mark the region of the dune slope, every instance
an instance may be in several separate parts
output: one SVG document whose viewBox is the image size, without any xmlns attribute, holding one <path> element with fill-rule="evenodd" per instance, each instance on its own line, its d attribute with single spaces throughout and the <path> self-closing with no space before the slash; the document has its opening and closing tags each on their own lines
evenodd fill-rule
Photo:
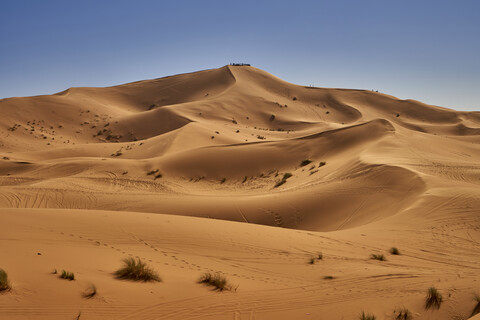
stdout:
<svg viewBox="0 0 480 320">
<path fill-rule="evenodd" d="M 480 112 L 460 112 L 365 90 L 333 89 L 297 86 L 253 67 L 228 66 L 209 70 L 105 88 L 72 88 L 54 95 L 0 99 L 0 219 L 2 226 L 1 265 L 11 276 L 12 291 L 0 294 L 0 319 L 72 319 L 81 312 L 81 319 L 354 319 L 363 309 L 389 320 L 395 308 L 408 307 L 416 319 L 467 319 L 474 306 L 473 293 L 479 294 L 478 273 L 480 234 Z M 140 284 L 114 279 L 112 273 L 124 257 L 139 257 L 159 270 L 165 282 Z M 195 282 L 203 272 L 222 272 L 238 289 L 231 292 L 212 292 Z M 425 290 L 434 284 L 444 294 L 444 305 L 437 311 L 423 309 Z M 78 279 L 69 283 L 50 274 L 54 268 L 74 270 Z M 87 300 L 80 294 L 91 281 L 98 287 L 98 296 Z M 385 262 L 368 259 L 373 252 L 387 255 Z M 402 256 L 388 255 L 391 246 L 399 246 Z M 322 251 L 325 259 L 308 262 Z"/>
</svg>

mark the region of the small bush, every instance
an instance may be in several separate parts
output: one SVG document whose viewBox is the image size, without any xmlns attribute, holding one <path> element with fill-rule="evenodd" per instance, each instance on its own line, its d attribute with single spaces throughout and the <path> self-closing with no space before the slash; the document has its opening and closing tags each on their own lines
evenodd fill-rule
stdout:
<svg viewBox="0 0 480 320">
<path fill-rule="evenodd" d="M 393 247 L 390 249 L 390 253 L 393 255 L 400 255 L 400 253 L 398 249 L 399 248 Z"/>
<path fill-rule="evenodd" d="M 323 253 L 318 253 L 317 258 L 318 260 L 322 260 L 323 258 Z"/>
<path fill-rule="evenodd" d="M 286 180 L 291 177 L 294 176 L 290 173 L 285 173 L 282 179 L 285 180 Z"/>
<path fill-rule="evenodd" d="M 323 280 L 324 279 L 327 280 L 331 280 L 335 278 L 332 276 L 324 276 Z"/>
<path fill-rule="evenodd" d="M 409 310 L 405 308 L 402 308 L 398 310 L 394 310 L 394 319 L 397 320 L 411 320 L 412 318 L 412 314 Z"/>
<path fill-rule="evenodd" d="M 312 161 L 308 159 L 304 159 L 306 160 L 302 160 L 300 164 L 300 167 L 303 167 L 311 163 L 312 163 Z"/>
<path fill-rule="evenodd" d="M 370 258 L 376 260 L 382 261 L 386 261 L 386 259 L 384 255 L 382 254 L 371 254 Z"/>
<path fill-rule="evenodd" d="M 156 173 L 154 180 L 158 179 L 163 177 L 164 176 L 160 173 L 158 173 L 157 175 Z"/>
<path fill-rule="evenodd" d="M 293 176 L 291 173 L 285 173 L 282 179 L 275 184 L 275 188 L 276 188 L 282 185 L 287 182 L 287 179 Z"/>
<path fill-rule="evenodd" d="M 7 273 L 2 269 L 0 269 L 0 292 L 2 291 L 6 291 L 11 289 L 10 284 L 9 282 Z"/>
<path fill-rule="evenodd" d="M 231 290 L 232 288 L 225 277 L 224 277 L 219 273 L 206 273 L 202 275 L 198 281 L 198 283 L 202 283 L 203 284 L 214 287 L 214 290 L 221 291 L 227 290 Z"/>
<path fill-rule="evenodd" d="M 275 187 L 276 188 L 284 184 L 285 182 L 286 184 L 286 180 L 283 179 L 279 181 L 275 184 L 274 188 Z"/>
<path fill-rule="evenodd" d="M 319 167 L 325 166 L 326 164 L 327 163 L 323 161 L 319 163 Z"/>
<path fill-rule="evenodd" d="M 158 170 L 153 170 L 147 173 L 147 175 L 151 175 L 155 174 L 160 170 L 156 169 Z"/>
<path fill-rule="evenodd" d="M 432 307 L 434 307 L 437 309 L 439 309 L 443 299 L 442 295 L 439 292 L 435 287 L 430 287 L 427 292 L 427 295 L 425 301 L 425 309 L 427 310 Z"/>
<path fill-rule="evenodd" d="M 308 263 L 313 265 L 314 263 L 315 265 L 316 259 L 317 258 L 312 258 L 314 257 L 310 258 Z"/>
<path fill-rule="evenodd" d="M 226 182 L 226 178 L 222 178 L 220 182 L 222 184 Z"/>
<path fill-rule="evenodd" d="M 60 276 L 60 278 L 72 281 L 73 280 L 75 279 L 74 273 L 73 272 L 65 271 L 67 270 L 62 270 L 62 272 Z"/>
<path fill-rule="evenodd" d="M 360 313 L 359 319 L 362 320 L 376 320 L 376 317 L 374 315 L 370 314 L 367 313 L 367 315 L 363 310 L 361 315 Z"/>
<path fill-rule="evenodd" d="M 123 260 L 124 266 L 115 272 L 114 275 L 119 279 L 148 282 L 149 281 L 156 281 L 160 282 L 162 280 L 157 273 L 151 268 L 147 266 L 145 262 L 142 262 L 138 257 L 136 260 L 133 258 L 127 258 Z"/>
<path fill-rule="evenodd" d="M 94 297 L 97 293 L 97 289 L 95 285 L 94 284 L 90 284 L 82 295 L 85 298 L 89 299 Z"/>
</svg>

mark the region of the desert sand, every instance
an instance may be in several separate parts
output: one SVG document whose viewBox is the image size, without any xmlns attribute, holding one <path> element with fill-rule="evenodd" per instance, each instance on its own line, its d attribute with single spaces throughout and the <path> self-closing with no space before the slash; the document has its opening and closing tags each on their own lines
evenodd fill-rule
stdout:
<svg viewBox="0 0 480 320">
<path fill-rule="evenodd" d="M 251 66 L 227 66 L 215 69 L 104 88 L 71 88 L 55 95 L 0 99 L 0 267 L 8 273 L 11 289 L 0 293 L 0 319 L 232 319 L 236 320 L 301 319 L 357 319 L 363 311 L 375 315 L 377 319 L 395 319 L 394 311 L 406 307 L 414 319 L 469 319 L 476 304 L 474 294 L 480 295 L 480 112 L 461 112 L 365 90 L 331 89 L 294 85 Z M 163 282 L 138 282 L 116 279 L 113 274 L 127 257 L 139 258 L 158 272 Z M 196 282 L 205 272 L 220 272 L 232 286 L 221 293 Z M 427 288 L 435 286 L 444 298 L 439 309 L 424 310 Z M 75 272 L 75 281 L 60 279 L 54 270 Z M 92 283 L 98 291 L 91 299 L 82 295 Z M 372 254 L 383 254 L 387 261 L 371 259 Z M 398 248 L 400 255 L 390 254 L 391 247 Z"/>
</svg>

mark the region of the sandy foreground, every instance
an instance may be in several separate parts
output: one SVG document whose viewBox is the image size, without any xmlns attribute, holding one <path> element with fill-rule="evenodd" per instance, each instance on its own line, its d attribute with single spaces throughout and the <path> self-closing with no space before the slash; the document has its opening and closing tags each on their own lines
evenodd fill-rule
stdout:
<svg viewBox="0 0 480 320">
<path fill-rule="evenodd" d="M 0 267 L 8 273 L 12 290 L 0 293 L 0 319 L 357 319 L 362 311 L 376 315 L 377 319 L 395 319 L 395 311 L 406 307 L 414 319 L 469 319 L 477 303 L 473 295 L 480 295 L 480 112 L 460 112 L 369 91 L 295 86 L 254 67 L 227 67 L 104 88 L 72 88 L 54 95 L 0 100 Z M 140 258 L 157 271 L 163 280 L 159 283 L 118 280 L 113 274 L 127 257 Z M 219 292 L 196 282 L 205 272 L 219 272 L 231 285 L 231 290 Z M 426 291 L 434 285 L 444 297 L 440 309 L 424 310 Z M 75 281 L 60 279 L 54 270 L 75 272 Z M 92 299 L 82 296 L 93 283 L 98 292 Z M 384 254 L 386 261 L 371 259 L 371 254 Z M 391 255 L 390 248 L 397 247 L 401 255 Z"/>
</svg>

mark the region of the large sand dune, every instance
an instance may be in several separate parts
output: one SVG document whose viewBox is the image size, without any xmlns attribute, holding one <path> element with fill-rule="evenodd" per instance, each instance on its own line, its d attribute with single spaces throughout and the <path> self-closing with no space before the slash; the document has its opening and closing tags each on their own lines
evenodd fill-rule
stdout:
<svg viewBox="0 0 480 320">
<path fill-rule="evenodd" d="M 480 294 L 480 112 L 460 112 L 365 90 L 329 89 L 293 85 L 254 67 L 225 66 L 221 68 L 105 88 L 72 88 L 51 96 L 0 99 L 0 222 L 1 226 L 0 267 L 8 272 L 13 289 L 0 295 L 0 319 L 75 319 L 81 311 L 80 319 L 356 319 L 362 310 L 376 314 L 378 319 L 392 319 L 394 308 L 407 307 L 415 319 L 467 319 L 475 306 L 474 294 Z M 143 258 L 162 275 L 163 283 L 136 283 L 114 279 L 113 273 L 126 256 Z M 195 282 L 203 272 L 222 272 L 238 290 L 231 292 L 215 292 Z M 423 310 L 425 294 L 430 285 L 439 288 L 444 301 L 439 310 Z M 50 272 L 56 268 L 75 271 L 76 281 L 61 280 Z M 95 298 L 86 299 L 80 294 L 90 282 L 99 289 Z M 388 261 L 370 260 L 371 253 L 384 253 Z M 308 261 L 322 251 L 324 258 L 311 265 Z M 403 254 L 391 256 L 387 251 L 395 245 Z"/>
</svg>

